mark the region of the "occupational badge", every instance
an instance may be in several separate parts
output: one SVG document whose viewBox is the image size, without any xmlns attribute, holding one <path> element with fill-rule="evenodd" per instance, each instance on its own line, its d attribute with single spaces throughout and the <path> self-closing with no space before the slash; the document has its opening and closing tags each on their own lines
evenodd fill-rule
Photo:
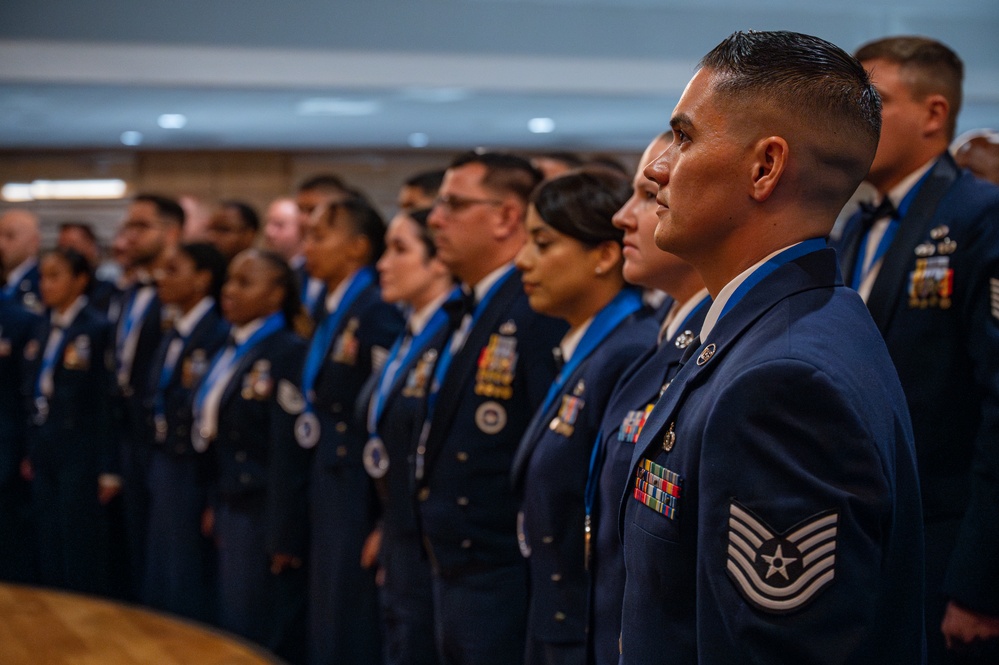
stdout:
<svg viewBox="0 0 999 665">
<path fill-rule="evenodd" d="M 209 365 L 207 355 L 203 348 L 194 350 L 183 362 L 181 370 L 181 383 L 183 388 L 190 390 L 197 384 L 207 371 Z"/>
<path fill-rule="evenodd" d="M 247 400 L 251 399 L 264 400 L 270 397 L 273 387 L 273 380 L 270 374 L 271 368 L 271 364 L 269 360 L 261 359 L 254 363 L 249 373 L 244 375 L 241 396 Z"/>
<path fill-rule="evenodd" d="M 422 355 L 407 376 L 404 386 L 401 392 L 402 396 L 407 397 L 422 398 L 426 396 L 430 379 L 434 369 L 438 354 L 436 349 L 428 349 Z"/>
<path fill-rule="evenodd" d="M 838 511 L 826 511 L 810 517 L 782 533 L 776 533 L 774 529 L 737 502 L 732 500 L 729 511 L 727 549 L 727 574 L 746 601 L 759 610 L 777 614 L 795 611 L 806 605 L 834 580 L 835 571 Z"/>
<path fill-rule="evenodd" d="M 505 408 L 499 403 L 495 401 L 488 401 L 481 404 L 476 410 L 474 420 L 476 425 L 483 433 L 492 435 L 500 432 L 505 426 L 507 422 L 507 414 Z"/>
<path fill-rule="evenodd" d="M 85 370 L 89 368 L 90 362 L 90 352 L 91 348 L 89 336 L 84 335 L 79 335 L 65 346 L 63 358 L 63 364 L 66 369 L 71 370 Z"/>
<path fill-rule="evenodd" d="M 305 409 L 306 405 L 304 397 L 299 389 L 290 381 L 286 379 L 281 379 L 278 383 L 276 399 L 279 405 L 284 411 L 290 415 L 297 415 L 302 413 Z"/>
</svg>

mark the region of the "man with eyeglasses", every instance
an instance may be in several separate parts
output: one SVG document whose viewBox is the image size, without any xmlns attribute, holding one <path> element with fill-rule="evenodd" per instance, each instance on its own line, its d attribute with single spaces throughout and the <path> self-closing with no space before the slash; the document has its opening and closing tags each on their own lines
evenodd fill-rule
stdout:
<svg viewBox="0 0 999 665">
<path fill-rule="evenodd" d="M 429 220 L 439 256 L 460 281 L 466 294 L 464 310 L 453 312 L 451 338 L 440 354 L 429 380 L 426 418 L 417 442 L 414 463 L 416 497 L 424 542 L 433 571 L 436 635 L 443 664 L 513 664 L 523 662 L 528 595 L 527 568 L 515 538 L 518 505 L 510 483 L 511 461 L 523 432 L 554 377 L 555 365 L 552 351 L 565 331 L 565 324 L 531 311 L 513 260 L 526 239 L 524 222 L 530 194 L 542 175 L 521 157 L 496 153 L 468 153 L 457 158 L 448 168 Z"/>
</svg>

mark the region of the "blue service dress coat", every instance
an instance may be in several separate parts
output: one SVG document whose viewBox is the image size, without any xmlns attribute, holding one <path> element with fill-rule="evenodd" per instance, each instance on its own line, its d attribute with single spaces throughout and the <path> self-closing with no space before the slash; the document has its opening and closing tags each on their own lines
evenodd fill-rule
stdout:
<svg viewBox="0 0 999 665">
<path fill-rule="evenodd" d="M 435 665 L 439 662 L 434 636 L 434 608 L 432 594 L 430 565 L 424 553 L 412 498 L 413 458 L 425 411 L 425 404 L 435 363 L 450 333 L 447 313 L 440 308 L 416 338 L 406 332 L 399 355 L 408 358 L 399 367 L 384 397 L 384 405 L 374 431 L 384 447 L 376 458 L 376 444 L 370 440 L 366 445 L 365 466 L 372 477 L 380 500 L 380 525 L 382 536 L 379 562 L 385 576 L 380 591 L 386 665 Z M 379 377 L 376 372 L 363 394 L 373 396 Z M 365 408 L 360 420 L 368 421 L 369 411 Z M 415 345 L 411 354 L 404 350 Z M 370 398 L 361 401 L 370 406 Z"/>
<path fill-rule="evenodd" d="M 553 648 L 573 651 L 566 662 L 586 663 L 589 581 L 585 548 L 585 491 L 592 450 L 604 410 L 618 377 L 656 341 L 657 323 L 637 310 L 619 323 L 565 379 L 561 389 L 547 407 L 538 410 L 524 434 L 513 462 L 513 482 L 522 495 L 520 543 L 522 552 L 528 559 L 531 583 L 528 619 L 528 642 L 549 645 Z M 528 649 L 529 661 L 545 663 L 535 644 Z"/>
<path fill-rule="evenodd" d="M 895 363 L 912 415 L 926 527 L 927 577 L 927 625 L 932 628 L 930 644 L 943 648 L 938 629 L 944 603 L 950 598 L 976 611 L 999 617 L 999 475 L 999 188 L 960 171 L 948 154 L 942 155 L 915 196 L 884 259 L 868 300 L 868 307 Z M 857 216 L 847 224 L 839 246 L 844 275 L 852 275 L 863 233 Z"/>
<path fill-rule="evenodd" d="M 65 329 L 53 357 L 51 394 L 46 396 L 38 388 L 52 325 L 49 320 L 25 349 L 25 356 L 31 364 L 28 391 L 34 398 L 27 452 L 33 471 L 32 496 L 38 539 L 37 561 L 41 583 L 91 593 L 108 593 L 107 550 L 100 523 L 100 505 L 98 499 L 98 479 L 101 474 L 116 473 L 117 467 L 113 419 L 110 406 L 114 390 L 111 324 L 98 312 L 88 305 L 83 307 Z"/>
<path fill-rule="evenodd" d="M 303 340 L 288 328 L 282 328 L 257 341 L 238 362 L 220 398 L 217 432 L 206 453 L 214 466 L 215 536 L 218 547 L 220 588 L 220 626 L 263 645 L 285 659 L 301 662 L 305 597 L 304 570 L 289 568 L 275 576 L 269 568 L 272 555 L 283 554 L 305 559 L 308 536 L 307 485 L 311 451 L 300 446 L 294 436 L 294 422 L 305 404 L 298 386 L 305 349 Z"/>
<path fill-rule="evenodd" d="M 26 392 L 28 367 L 24 354 L 27 343 L 38 336 L 43 322 L 42 318 L 9 300 L 0 297 L 0 579 L 23 583 L 34 581 L 34 533 L 31 528 L 30 509 L 30 486 L 20 475 L 20 464 L 26 453 L 26 431 L 30 417 L 29 396 Z"/>
<path fill-rule="evenodd" d="M 822 248 L 786 262 L 756 284 L 717 323 L 702 346 L 695 349 L 648 417 L 633 454 L 630 482 L 622 504 L 624 547 L 627 575 L 624 598 L 621 663 L 893 663 L 923 663 L 921 566 L 921 520 L 911 427 L 901 387 L 879 335 L 859 297 L 841 284 L 834 251 Z"/>
<path fill-rule="evenodd" d="M 339 317 L 312 388 L 312 403 L 319 421 L 319 435 L 311 477 L 311 540 L 309 591 L 310 627 L 309 648 L 311 664 L 381 661 L 378 598 L 374 569 L 363 570 L 360 564 L 362 545 L 377 522 L 377 501 L 371 481 L 362 464 L 363 451 L 367 438 L 366 426 L 355 419 L 356 401 L 365 383 L 403 329 L 404 321 L 399 309 L 382 301 L 376 281 L 372 281 L 348 303 L 346 295 L 337 310 L 327 315 Z"/>
<path fill-rule="evenodd" d="M 40 297 L 40 272 L 36 261 L 15 283 L 6 284 L 3 288 L 3 293 L 0 299 L 9 300 L 36 314 L 42 314 L 45 309 Z"/>
<path fill-rule="evenodd" d="M 414 470 L 418 515 L 428 556 L 435 573 L 435 601 L 438 605 L 437 626 L 440 648 L 446 661 L 473 663 L 517 663 L 523 659 L 527 603 L 527 568 L 517 546 L 516 525 L 519 502 L 511 483 L 512 459 L 533 413 L 539 408 L 556 373 L 552 351 L 567 329 L 566 323 L 531 311 L 518 272 L 512 269 L 497 282 L 490 301 L 476 305 L 475 320 L 460 350 L 454 355 L 436 395 L 426 440 L 418 447 Z M 490 586 L 489 603 L 482 593 L 482 583 Z"/>
<path fill-rule="evenodd" d="M 146 406 L 147 430 L 154 432 L 153 450 L 147 483 L 150 494 L 149 528 L 144 585 L 148 605 L 171 613 L 209 623 L 217 622 L 218 602 L 216 565 L 213 542 L 201 533 L 202 516 L 209 503 L 205 457 L 194 450 L 191 437 L 192 417 L 191 403 L 195 387 L 203 378 L 213 358 L 226 342 L 229 327 L 213 304 L 202 316 L 185 339 L 172 328 L 164 337 L 154 360 Z M 168 350 L 176 337 L 181 339 L 180 351 L 171 367 L 165 367 Z"/>
<path fill-rule="evenodd" d="M 593 662 L 597 665 L 616 665 L 619 658 L 619 643 L 625 576 L 624 559 L 618 525 L 620 501 L 630 477 L 632 455 L 647 416 L 679 369 L 680 358 L 699 333 L 711 301 L 707 297 L 693 311 L 674 336 L 648 348 L 621 376 L 603 412 L 599 430 L 598 446 L 588 480 L 588 494 L 592 548 L 589 566 L 591 585 L 589 631 Z M 646 315 L 657 325 L 673 303 L 672 298 L 654 315 Z"/>
</svg>

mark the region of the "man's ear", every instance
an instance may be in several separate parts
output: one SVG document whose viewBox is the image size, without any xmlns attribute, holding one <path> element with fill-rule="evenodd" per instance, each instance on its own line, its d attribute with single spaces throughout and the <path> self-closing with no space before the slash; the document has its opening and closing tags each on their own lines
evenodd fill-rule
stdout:
<svg viewBox="0 0 999 665">
<path fill-rule="evenodd" d="M 493 234 L 495 239 L 500 240 L 504 240 L 517 233 L 523 228 L 526 212 L 524 204 L 518 199 L 511 195 L 504 197 L 503 202 L 498 208 L 499 216 L 496 222 L 493 226 Z"/>
<path fill-rule="evenodd" d="M 950 105 L 946 97 L 940 94 L 932 94 L 927 96 L 923 102 L 925 113 L 923 130 L 925 135 L 932 135 L 947 131 L 947 127 L 950 116 Z"/>
<path fill-rule="evenodd" d="M 789 146 L 784 138 L 776 136 L 771 136 L 758 141 L 753 149 L 751 184 L 751 196 L 760 203 L 766 200 L 773 194 L 780 179 L 787 166 L 789 154 Z"/>
</svg>

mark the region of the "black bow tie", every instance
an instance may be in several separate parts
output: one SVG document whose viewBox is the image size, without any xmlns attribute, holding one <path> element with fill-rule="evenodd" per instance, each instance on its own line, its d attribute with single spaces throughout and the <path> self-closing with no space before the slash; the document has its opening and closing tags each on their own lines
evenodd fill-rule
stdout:
<svg viewBox="0 0 999 665">
<path fill-rule="evenodd" d="M 876 221 L 887 217 L 893 219 L 898 218 L 898 212 L 894 205 L 889 197 L 885 196 L 882 200 L 879 205 L 875 206 L 869 203 L 864 202 L 860 203 L 861 218 L 860 218 L 862 226 L 865 232 L 869 230 Z"/>
<path fill-rule="evenodd" d="M 448 315 L 450 324 L 452 329 L 456 329 L 460 324 L 465 315 L 473 312 L 476 304 L 474 291 L 470 290 L 466 291 L 463 288 L 460 296 L 456 298 L 447 300 L 442 306 L 444 310 Z"/>
</svg>

